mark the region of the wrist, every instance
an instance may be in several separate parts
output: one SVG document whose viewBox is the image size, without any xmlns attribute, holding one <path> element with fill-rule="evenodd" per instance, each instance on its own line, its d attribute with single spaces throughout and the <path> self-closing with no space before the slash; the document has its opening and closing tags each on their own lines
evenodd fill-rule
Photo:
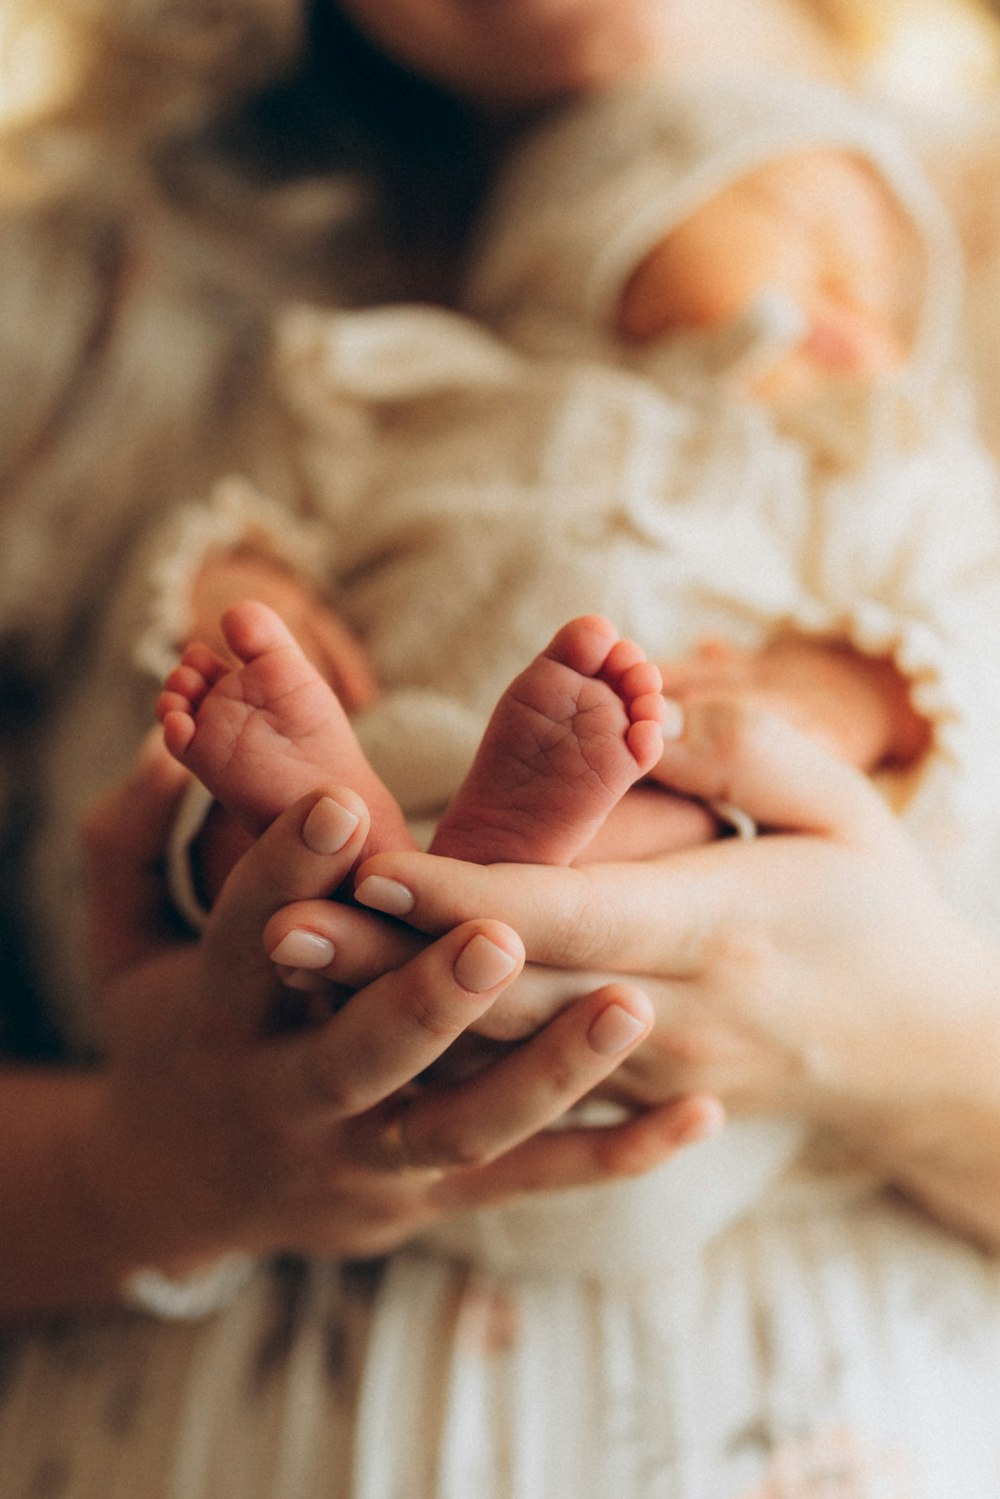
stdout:
<svg viewBox="0 0 1000 1499">
<path fill-rule="evenodd" d="M 73 1133 L 64 1155 L 65 1195 L 78 1226 L 81 1243 L 90 1246 L 91 1257 L 101 1266 L 102 1277 L 116 1299 L 136 1276 L 151 1271 L 179 1284 L 210 1270 L 221 1259 L 242 1252 L 236 1235 L 223 1232 L 221 1207 L 206 1211 L 206 1203 L 199 1203 L 194 1173 L 176 1150 L 174 1141 L 148 1135 L 121 1116 L 112 1080 L 107 1074 L 100 1078 L 81 1128 Z"/>
<path fill-rule="evenodd" d="M 3 1072 L 0 1078 L 0 1220 L 6 1226 L 3 1263 L 0 1269 L 0 1313 L 7 1315 L 111 1303 L 117 1299 L 118 1275 L 116 1258 L 104 1215 L 80 1163 L 88 1153 L 101 1106 L 102 1082 L 97 1075 L 48 1069 Z"/>
<path fill-rule="evenodd" d="M 112 1147 L 106 1128 L 106 1100 L 95 1095 L 88 1125 L 76 1136 L 63 1161 L 68 1200 L 73 1206 L 82 1244 L 89 1245 L 106 1297 L 140 1312 L 171 1321 L 197 1321 L 229 1305 L 253 1274 L 256 1262 L 252 1255 L 232 1250 L 178 1248 L 176 1228 L 184 1216 L 170 1213 L 171 1231 L 156 1228 L 164 1222 L 159 1190 L 163 1183 L 153 1183 L 157 1209 L 138 1191 L 134 1172 L 121 1169 L 121 1155 Z"/>
</svg>

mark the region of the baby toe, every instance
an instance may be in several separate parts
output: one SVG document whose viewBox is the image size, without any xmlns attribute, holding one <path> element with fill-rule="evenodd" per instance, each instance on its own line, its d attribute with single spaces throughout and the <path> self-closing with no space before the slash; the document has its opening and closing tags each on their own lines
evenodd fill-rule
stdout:
<svg viewBox="0 0 1000 1499">
<path fill-rule="evenodd" d="M 621 680 L 621 691 L 626 698 L 635 699 L 650 694 L 662 693 L 663 679 L 659 667 L 652 661 L 644 660 L 626 670 Z"/>
<path fill-rule="evenodd" d="M 603 678 L 621 692 L 627 674 L 636 667 L 646 662 L 645 653 L 636 642 L 626 639 L 620 639 L 612 646 L 603 665 L 601 674 Z"/>
</svg>

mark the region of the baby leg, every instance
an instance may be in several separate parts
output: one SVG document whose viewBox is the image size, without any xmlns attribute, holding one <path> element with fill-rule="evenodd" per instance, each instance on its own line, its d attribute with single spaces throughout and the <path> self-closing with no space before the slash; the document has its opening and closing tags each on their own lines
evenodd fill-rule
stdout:
<svg viewBox="0 0 1000 1499">
<path fill-rule="evenodd" d="M 661 674 L 634 643 L 620 639 L 611 623 L 595 615 L 570 621 L 507 690 L 494 713 L 472 767 L 440 822 L 431 851 L 476 862 L 570 863 L 590 841 L 628 789 L 657 763 L 663 751 Z"/>
<path fill-rule="evenodd" d="M 226 610 L 221 622 L 226 642 L 239 663 L 233 667 L 203 644 L 191 645 L 167 680 L 156 707 L 168 749 L 204 783 L 220 803 L 256 835 L 293 802 L 322 782 L 337 781 L 357 791 L 371 810 L 373 834 L 365 851 L 414 846 L 398 805 L 367 762 L 336 694 L 310 663 L 279 616 L 262 602 L 246 601 Z"/>
</svg>

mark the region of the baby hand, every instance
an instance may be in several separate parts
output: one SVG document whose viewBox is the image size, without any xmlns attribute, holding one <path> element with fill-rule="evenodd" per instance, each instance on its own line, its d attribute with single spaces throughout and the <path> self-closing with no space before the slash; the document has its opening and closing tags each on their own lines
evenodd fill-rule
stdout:
<svg viewBox="0 0 1000 1499">
<path fill-rule="evenodd" d="M 266 603 L 277 612 L 295 636 L 303 651 L 328 681 L 349 714 L 368 706 L 378 694 L 376 681 L 363 650 L 346 625 L 289 566 L 276 559 L 244 550 L 213 555 L 199 572 L 192 589 L 190 641 L 201 640 L 225 657 L 229 654 L 219 623 L 223 611 L 248 597 Z"/>
<path fill-rule="evenodd" d="M 786 637 L 757 652 L 747 652 L 715 638 L 703 642 L 691 657 L 662 666 L 666 693 L 682 702 L 718 696 L 735 697 L 781 717 L 850 763 L 865 771 L 914 764 L 930 747 L 930 727 L 909 703 L 909 684 L 891 660 L 865 656 L 846 643 Z"/>
</svg>

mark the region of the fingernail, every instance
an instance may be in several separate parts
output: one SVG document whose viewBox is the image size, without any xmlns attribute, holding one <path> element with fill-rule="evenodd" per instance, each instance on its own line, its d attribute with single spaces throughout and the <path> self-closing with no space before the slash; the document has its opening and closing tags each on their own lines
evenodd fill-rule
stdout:
<svg viewBox="0 0 1000 1499">
<path fill-rule="evenodd" d="M 511 975 L 517 965 L 517 959 L 484 936 L 480 934 L 473 937 L 460 952 L 454 964 L 454 976 L 461 987 L 472 993 L 483 993 Z"/>
<path fill-rule="evenodd" d="M 618 1004 L 611 1004 L 604 1009 L 593 1022 L 588 1033 L 588 1041 L 592 1050 L 601 1055 L 612 1056 L 622 1051 L 647 1030 L 647 1023 L 632 1014 Z"/>
<path fill-rule="evenodd" d="M 369 876 L 361 882 L 355 891 L 355 898 L 361 904 L 389 915 L 404 916 L 410 913 L 416 905 L 414 894 L 403 883 L 381 876 Z"/>
<path fill-rule="evenodd" d="M 361 818 L 329 797 L 322 797 L 316 803 L 305 820 L 302 830 L 302 838 L 307 847 L 316 854 L 331 855 L 340 851 L 346 844 L 359 824 Z"/>
<path fill-rule="evenodd" d="M 271 961 L 295 969 L 320 969 L 329 965 L 335 954 L 334 943 L 315 933 L 299 929 L 288 933 L 270 953 Z"/>
<path fill-rule="evenodd" d="M 684 715 L 682 707 L 676 700 L 669 698 L 664 698 L 664 712 L 662 722 L 663 735 L 665 740 L 676 740 L 680 738 L 684 729 Z"/>
</svg>

